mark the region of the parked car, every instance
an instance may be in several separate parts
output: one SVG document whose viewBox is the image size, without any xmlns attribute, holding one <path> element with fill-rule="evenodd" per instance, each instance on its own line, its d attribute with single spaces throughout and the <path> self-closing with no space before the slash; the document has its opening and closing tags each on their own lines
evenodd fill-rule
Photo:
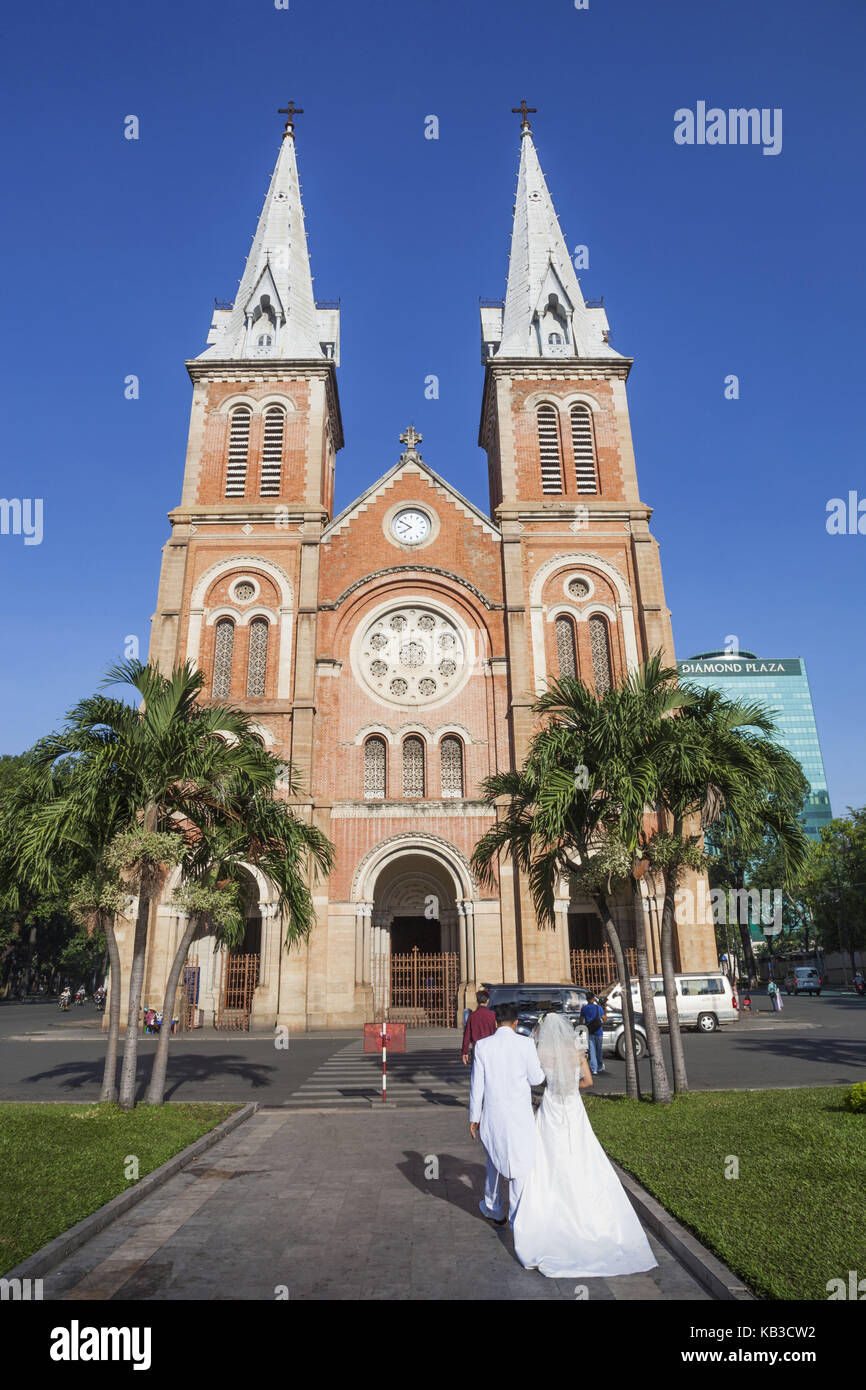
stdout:
<svg viewBox="0 0 866 1390">
<path fill-rule="evenodd" d="M 604 1026 L 602 1049 L 603 1055 L 615 1055 L 622 1060 L 626 1056 L 625 1027 L 622 1014 L 612 1011 L 607 1014 Z M 636 1059 L 647 1054 L 647 1039 L 643 1014 L 635 1010 L 635 1051 Z"/>
<path fill-rule="evenodd" d="M 587 1001 L 587 991 L 579 986 L 556 983 L 552 984 L 488 984 L 484 986 L 490 993 L 489 1007 L 495 1009 L 500 1003 L 515 1003 L 518 1008 L 517 1032 L 530 1036 L 542 1017 L 549 1012 L 563 1013 L 578 1033 L 583 1048 L 588 1047 L 588 1031 L 579 1018 L 580 1010 Z"/>
<path fill-rule="evenodd" d="M 820 996 L 822 985 L 820 974 L 815 966 L 803 966 L 791 968 L 785 977 L 783 987 L 789 996 L 792 992 L 796 995 L 802 992 L 812 995 Z"/>
<path fill-rule="evenodd" d="M 700 1032 L 710 1033 L 716 1031 L 722 1022 L 735 1022 L 738 1018 L 738 1001 L 727 976 L 722 971 L 681 973 L 675 976 L 679 1022 L 682 1027 L 693 1027 Z M 662 975 L 653 975 L 651 979 L 657 1016 L 660 1026 L 667 1025 L 667 1009 Z M 621 1013 L 622 988 L 618 980 L 600 991 L 600 998 L 608 1010 Z M 638 980 L 631 979 L 633 1005 L 636 1010 L 641 1006 Z"/>
</svg>

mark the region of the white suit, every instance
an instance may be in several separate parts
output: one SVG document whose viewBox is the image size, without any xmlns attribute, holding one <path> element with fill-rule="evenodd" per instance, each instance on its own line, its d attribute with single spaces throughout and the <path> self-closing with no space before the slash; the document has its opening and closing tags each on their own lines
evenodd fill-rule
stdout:
<svg viewBox="0 0 866 1390">
<path fill-rule="evenodd" d="M 470 1122 L 480 1123 L 480 1137 L 488 1156 L 484 1198 L 480 1204 L 485 1215 L 500 1221 L 505 1215 L 505 1179 L 511 1180 L 510 1219 L 513 1224 L 525 1181 L 535 1161 L 536 1133 L 530 1087 L 542 1084 L 545 1079 L 533 1041 L 503 1025 L 494 1035 L 480 1040 L 475 1047 L 470 1088 Z"/>
</svg>

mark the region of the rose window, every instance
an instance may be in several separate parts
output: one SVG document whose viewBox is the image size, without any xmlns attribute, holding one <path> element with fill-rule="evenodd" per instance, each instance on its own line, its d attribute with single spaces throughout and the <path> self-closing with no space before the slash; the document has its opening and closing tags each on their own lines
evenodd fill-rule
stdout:
<svg viewBox="0 0 866 1390">
<path fill-rule="evenodd" d="M 589 585 L 586 580 L 579 578 L 574 578 L 568 584 L 568 591 L 570 595 L 576 598 L 582 598 L 588 595 L 589 591 Z"/>
<path fill-rule="evenodd" d="M 464 634 L 455 621 L 444 614 L 421 606 L 407 607 L 381 614 L 358 635 L 355 646 L 357 669 L 363 680 L 378 697 L 410 707 L 444 698 L 459 687 L 469 672 Z"/>
</svg>

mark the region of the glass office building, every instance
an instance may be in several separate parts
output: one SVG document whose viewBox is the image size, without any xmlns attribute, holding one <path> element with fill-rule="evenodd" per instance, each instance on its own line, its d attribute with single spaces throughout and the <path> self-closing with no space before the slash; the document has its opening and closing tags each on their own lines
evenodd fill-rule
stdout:
<svg viewBox="0 0 866 1390">
<path fill-rule="evenodd" d="M 805 827 L 810 839 L 820 839 L 820 829 L 832 819 L 829 797 L 805 663 L 800 659 L 764 659 L 747 652 L 732 653 L 708 652 L 677 663 L 680 678 L 693 684 L 712 686 L 731 699 L 761 702 L 775 712 L 778 740 L 800 763 L 811 789 L 804 814 Z"/>
</svg>

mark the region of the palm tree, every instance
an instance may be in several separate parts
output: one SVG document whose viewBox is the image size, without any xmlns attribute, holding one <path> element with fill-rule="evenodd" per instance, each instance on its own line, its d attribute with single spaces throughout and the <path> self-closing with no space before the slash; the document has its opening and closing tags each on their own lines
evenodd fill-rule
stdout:
<svg viewBox="0 0 866 1390">
<path fill-rule="evenodd" d="M 85 875 L 73 886 L 69 901 L 70 915 L 92 935 L 99 930 L 104 932 L 109 963 L 109 1025 L 106 1041 L 106 1051 L 100 1100 L 103 1104 L 117 1102 L 116 1064 L 121 1018 L 121 964 L 115 929 L 115 915 L 124 915 L 128 909 L 128 898 L 115 878 L 106 872 L 104 864 L 98 864 L 96 870 Z"/>
<path fill-rule="evenodd" d="M 494 775 L 483 783 L 483 799 L 499 808 L 500 818 L 478 841 L 472 863 L 483 882 L 494 883 L 494 863 L 506 853 L 527 876 L 539 923 L 553 925 L 556 888 L 564 874 L 585 891 L 594 903 L 614 955 L 622 990 L 622 1005 L 626 1031 L 626 1085 L 628 1096 L 639 1097 L 630 977 L 620 935 L 610 904 L 611 888 L 626 881 L 634 868 L 635 849 L 647 804 L 652 801 L 655 787 L 652 763 L 641 750 L 629 744 L 629 728 L 616 688 L 599 696 L 574 677 L 557 679 L 534 703 L 534 710 L 548 720 L 533 737 L 522 770 Z"/>
<path fill-rule="evenodd" d="M 125 807 L 127 862 L 118 859 L 115 846 L 114 869 L 137 891 L 138 901 L 130 974 L 127 1021 L 119 1096 L 122 1109 L 134 1106 L 142 986 L 151 907 L 171 860 L 169 835 L 176 836 L 179 825 L 218 822 L 223 809 L 240 790 L 270 789 L 281 767 L 256 738 L 249 715 L 223 705 L 200 702 L 204 676 L 187 663 L 165 676 L 154 666 L 130 660 L 109 668 L 103 686 L 123 685 L 141 698 L 139 707 L 99 694 L 84 700 L 70 712 L 64 732 L 45 738 L 37 748 L 37 758 L 45 767 L 74 762 L 77 788 L 86 803 L 97 807 L 112 790 Z"/>
<path fill-rule="evenodd" d="M 18 881 L 42 885 L 44 890 L 64 896 L 70 915 L 91 934 L 100 929 L 104 932 L 109 960 L 109 1029 L 100 1101 L 117 1101 L 116 1060 L 121 1015 L 121 972 L 114 918 L 127 912 L 129 900 L 116 874 L 109 869 L 107 860 L 112 839 L 122 830 L 128 813 L 117 787 L 107 786 L 97 799 L 80 770 L 85 766 L 76 759 L 47 762 L 40 758 L 34 765 L 34 780 L 23 790 L 29 801 L 27 809 L 19 807 L 13 818 L 15 875 Z"/>
<path fill-rule="evenodd" d="M 243 916 L 240 910 L 240 880 L 248 864 L 258 867 L 278 890 L 278 906 L 286 923 L 285 948 L 308 938 L 315 921 L 313 901 L 307 879 L 310 865 L 315 876 L 333 868 L 333 847 L 318 828 L 302 821 L 285 802 L 260 789 L 245 794 L 234 793 L 220 808 L 219 820 L 189 828 L 188 849 L 183 865 L 184 878 L 176 900 L 180 908 L 188 912 L 188 921 L 174 956 L 166 984 L 162 1026 L 146 1099 L 148 1104 L 163 1104 L 171 1019 L 182 969 L 194 938 L 208 921 L 230 946 L 243 933 Z M 296 773 L 290 766 L 273 763 L 275 778 L 280 771 L 291 795 L 298 791 Z"/>
<path fill-rule="evenodd" d="M 795 759 L 772 741 L 773 721 L 760 706 L 735 704 L 716 693 L 677 685 L 677 673 L 656 655 L 600 697 L 573 677 L 554 681 L 533 706 L 548 722 L 534 735 L 523 770 L 487 779 L 484 798 L 500 807 L 500 819 L 478 843 L 473 861 L 481 877 L 491 882 L 495 857 L 507 852 L 528 876 L 539 921 L 552 923 L 555 884 L 564 872 L 592 898 L 613 949 L 621 982 L 627 1034 L 631 1031 L 631 988 L 621 943 L 609 904 L 610 887 L 628 882 L 631 888 L 640 997 L 647 1030 L 654 1098 L 665 1103 L 670 1097 L 650 979 L 639 879 L 647 867 L 662 874 L 665 886 L 661 954 L 676 1090 L 687 1088 L 675 992 L 674 929 L 676 888 L 684 868 L 700 869 L 705 862 L 699 836 L 690 827 L 698 815 L 704 825 L 721 822 L 724 831 L 751 845 L 769 829 L 782 845 L 793 872 L 802 862 L 806 843 L 797 813 L 802 803 L 803 778 Z M 626 1047 L 627 1094 L 638 1095 L 636 1068 Z"/>
</svg>

